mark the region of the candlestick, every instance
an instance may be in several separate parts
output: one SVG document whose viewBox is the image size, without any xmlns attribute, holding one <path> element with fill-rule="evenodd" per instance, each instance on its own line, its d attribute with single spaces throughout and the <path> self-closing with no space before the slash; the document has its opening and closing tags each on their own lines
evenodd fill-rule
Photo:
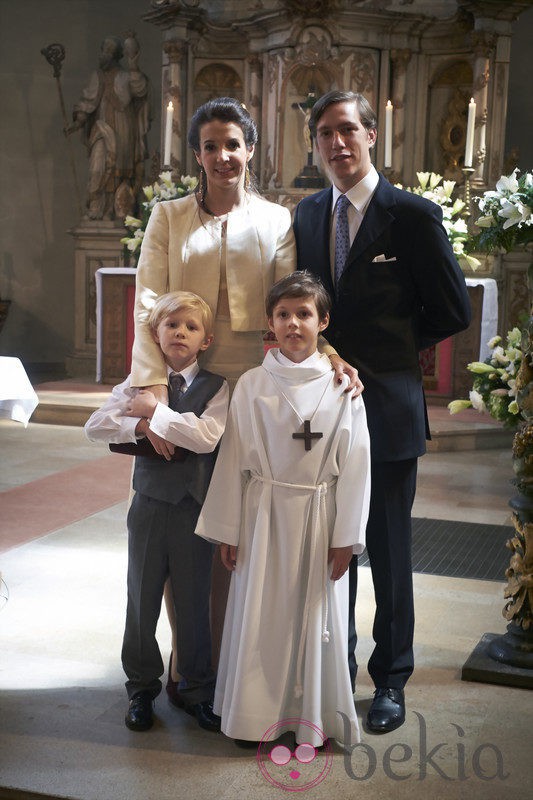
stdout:
<svg viewBox="0 0 533 800">
<path fill-rule="evenodd" d="M 464 166 L 468 168 L 472 167 L 475 124 L 476 104 L 472 97 L 468 107 L 467 131 L 466 134 L 466 145 L 464 161 Z"/>
<path fill-rule="evenodd" d="M 393 106 L 390 100 L 388 100 L 386 105 L 385 114 L 385 137 L 384 160 L 384 167 L 389 169 L 392 165 L 392 124 Z"/>
<path fill-rule="evenodd" d="M 166 111 L 166 121 L 164 145 L 164 166 L 171 166 L 171 143 L 172 133 L 173 111 L 173 105 L 172 101 L 169 101 Z"/>
<path fill-rule="evenodd" d="M 462 169 L 464 177 L 464 201 L 465 205 L 463 211 L 461 215 L 463 217 L 468 221 L 468 219 L 471 215 L 470 204 L 470 180 L 475 170 L 471 167 L 466 167 Z"/>
</svg>

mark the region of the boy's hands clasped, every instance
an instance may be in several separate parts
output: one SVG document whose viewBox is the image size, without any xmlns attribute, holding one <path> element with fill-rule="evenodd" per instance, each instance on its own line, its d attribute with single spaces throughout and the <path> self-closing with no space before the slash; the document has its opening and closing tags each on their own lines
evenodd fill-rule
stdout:
<svg viewBox="0 0 533 800">
<path fill-rule="evenodd" d="M 155 412 L 157 406 L 158 400 L 152 390 L 154 388 L 164 388 L 166 392 L 166 387 L 152 387 L 140 390 L 129 402 L 125 412 L 125 416 L 136 417 L 142 418 L 136 429 L 136 433 L 147 437 L 152 444 L 157 453 L 161 455 L 168 461 L 170 461 L 175 450 L 175 445 L 150 430 L 149 425 L 149 420 Z M 168 401 L 168 392 L 167 394 L 167 403 Z"/>
</svg>

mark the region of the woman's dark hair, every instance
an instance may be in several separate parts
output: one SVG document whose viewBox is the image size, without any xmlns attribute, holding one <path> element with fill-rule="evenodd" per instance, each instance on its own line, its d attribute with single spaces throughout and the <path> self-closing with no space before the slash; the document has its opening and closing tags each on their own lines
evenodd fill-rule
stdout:
<svg viewBox="0 0 533 800">
<path fill-rule="evenodd" d="M 319 319 L 323 320 L 330 311 L 331 303 L 329 294 L 319 279 L 307 270 L 298 270 L 277 281 L 271 288 L 268 293 L 265 304 L 267 317 L 271 319 L 275 306 L 284 298 L 313 298 L 317 309 Z"/>
<path fill-rule="evenodd" d="M 215 120 L 227 123 L 236 123 L 241 129 L 247 150 L 257 144 L 258 136 L 256 124 L 244 106 L 236 98 L 226 97 L 211 99 L 196 110 L 191 119 L 188 132 L 188 145 L 196 152 L 200 152 L 200 128 L 205 124 Z"/>
<path fill-rule="evenodd" d="M 318 122 L 328 107 L 334 104 L 342 102 L 352 102 L 356 103 L 361 121 L 365 129 L 369 130 L 377 128 L 377 120 L 376 115 L 370 104 L 362 94 L 356 92 L 348 91 L 332 90 L 319 98 L 312 108 L 309 121 L 309 127 L 312 137 L 316 139 Z"/>
</svg>

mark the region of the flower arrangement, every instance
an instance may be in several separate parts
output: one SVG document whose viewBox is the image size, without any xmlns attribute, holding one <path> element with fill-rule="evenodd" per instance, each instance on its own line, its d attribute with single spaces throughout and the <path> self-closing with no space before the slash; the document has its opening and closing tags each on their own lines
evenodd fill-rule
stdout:
<svg viewBox="0 0 533 800">
<path fill-rule="evenodd" d="M 479 412 L 487 411 L 494 418 L 501 421 L 507 428 L 516 428 L 522 419 L 517 401 L 517 376 L 522 360 L 521 339 L 522 335 L 520 329 L 515 327 L 508 332 L 505 347 L 501 345 L 502 337 L 496 336 L 487 343 L 492 352 L 484 362 L 472 362 L 466 366 L 475 376 L 468 400 L 454 400 L 447 405 L 451 414 L 457 413 L 471 406 Z"/>
<path fill-rule="evenodd" d="M 452 194 L 455 187 L 455 181 L 443 180 L 441 175 L 431 172 L 416 172 L 419 186 L 413 187 L 405 187 L 406 191 L 425 197 L 441 207 L 443 215 L 443 225 L 446 231 L 456 257 L 462 268 L 468 267 L 475 271 L 480 266 L 480 261 L 466 252 L 466 244 L 469 238 L 467 223 L 460 215 L 465 207 L 465 202 L 458 198 L 452 200 Z M 399 188 L 405 188 L 400 184 L 395 184 Z"/>
<path fill-rule="evenodd" d="M 142 214 L 140 219 L 129 215 L 125 217 L 124 224 L 131 234 L 121 239 L 122 243 L 133 257 L 137 257 L 152 210 L 156 203 L 182 197 L 195 190 L 199 179 L 187 175 L 181 177 L 180 181 L 173 180 L 171 171 L 161 172 L 158 180 L 154 184 L 143 187 L 143 191 L 146 199 L 142 204 Z"/>
<path fill-rule="evenodd" d="M 483 215 L 476 220 L 476 224 L 481 230 L 469 241 L 469 249 L 489 252 L 498 251 L 508 252 L 516 246 L 528 244 L 533 238 L 533 177 L 531 172 L 526 172 L 519 177 L 517 168 L 509 176 L 501 176 L 496 184 L 495 191 L 486 191 L 481 197 L 473 198 Z"/>
</svg>

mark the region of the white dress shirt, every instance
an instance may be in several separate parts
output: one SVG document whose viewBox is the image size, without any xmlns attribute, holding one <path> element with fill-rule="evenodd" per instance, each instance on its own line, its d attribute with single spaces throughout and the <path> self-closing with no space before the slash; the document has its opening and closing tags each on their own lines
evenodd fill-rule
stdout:
<svg viewBox="0 0 533 800">
<path fill-rule="evenodd" d="M 347 209 L 350 241 L 350 245 L 352 244 L 361 224 L 364 214 L 377 187 L 379 180 L 379 176 L 374 166 L 372 164 L 366 176 L 354 186 L 345 193 L 346 197 L 351 202 Z M 333 184 L 331 216 L 330 241 L 330 260 L 332 276 L 334 279 L 335 247 L 336 219 L 337 215 L 336 208 L 338 197 L 343 193 Z"/>
<path fill-rule="evenodd" d="M 222 387 L 208 402 L 203 412 L 199 417 L 193 412 L 178 412 L 172 410 L 162 403 L 158 403 L 149 425 L 151 431 L 175 445 L 199 453 L 213 452 L 225 429 L 229 399 L 229 386 L 225 380 Z M 136 436 L 135 429 L 140 418 L 124 416 L 126 409 L 130 401 L 140 390 L 130 386 L 130 375 L 125 381 L 114 387 L 110 396 L 101 408 L 93 413 L 85 425 L 85 432 L 89 440 L 110 443 L 136 442 L 140 437 Z M 182 391 L 185 393 L 200 370 L 197 361 L 180 372 L 185 381 Z M 168 368 L 168 374 L 174 371 Z"/>
</svg>

